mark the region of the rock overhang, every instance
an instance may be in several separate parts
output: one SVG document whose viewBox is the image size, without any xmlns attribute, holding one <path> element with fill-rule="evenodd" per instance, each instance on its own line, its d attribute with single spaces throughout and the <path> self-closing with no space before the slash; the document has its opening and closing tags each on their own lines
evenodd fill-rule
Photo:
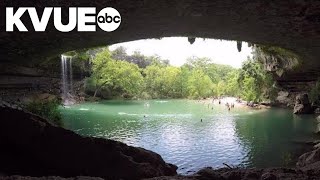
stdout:
<svg viewBox="0 0 320 180">
<path fill-rule="evenodd" d="M 125 0 L 98 0 L 90 1 L 86 0 L 68 1 L 58 0 L 38 1 L 8 0 L 1 4 L 0 35 L 0 62 L 6 62 L 22 64 L 27 64 L 31 62 L 38 62 L 48 57 L 72 50 L 105 45 L 109 45 L 121 42 L 151 38 L 170 37 L 175 36 L 198 37 L 231 40 L 246 41 L 251 43 L 278 46 L 291 50 L 301 56 L 304 60 L 302 67 L 302 72 L 312 72 L 312 76 L 319 76 L 316 70 L 320 65 L 318 58 L 320 54 L 320 2 L 307 0 L 280 0 L 276 1 L 244 0 L 235 1 L 229 0 L 218 0 L 214 1 L 208 0 L 199 1 L 195 0 L 172 0 L 168 1 L 144 0 L 135 1 Z M 27 32 L 23 33 L 17 32 L 8 33 L 3 31 L 5 20 L 4 15 L 5 7 L 28 7 L 35 7 L 41 11 L 45 7 L 62 7 L 64 11 L 64 19 L 68 19 L 67 7 L 94 7 L 98 10 L 107 7 L 114 7 L 121 13 L 122 21 L 120 26 L 115 32 L 105 32 L 98 29 L 94 32 L 78 32 L 74 31 L 67 33 L 58 32 L 54 27 L 51 19 L 45 32 Z M 22 17 L 28 29 L 32 29 L 29 17 Z"/>
</svg>

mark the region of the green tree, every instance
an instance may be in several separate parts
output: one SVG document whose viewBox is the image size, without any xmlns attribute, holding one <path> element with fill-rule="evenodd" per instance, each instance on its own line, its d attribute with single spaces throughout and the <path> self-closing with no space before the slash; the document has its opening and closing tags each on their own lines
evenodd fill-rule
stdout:
<svg viewBox="0 0 320 180">
<path fill-rule="evenodd" d="M 226 95 L 233 96 L 235 97 L 240 95 L 239 82 L 238 84 L 239 75 L 239 71 L 235 70 L 234 70 L 230 72 L 229 72 L 226 77 L 226 87 L 225 91 Z"/>
<path fill-rule="evenodd" d="M 153 98 L 167 98 L 172 97 L 170 98 L 179 97 L 180 95 L 180 85 L 179 78 L 178 78 L 181 72 L 180 68 L 175 67 L 171 66 L 167 66 L 151 65 L 153 66 L 148 66 L 144 71 L 145 76 L 146 90 Z"/>
<path fill-rule="evenodd" d="M 212 82 L 209 76 L 204 73 L 201 69 L 197 69 L 193 70 L 188 80 L 188 83 L 189 95 L 194 98 L 209 97 L 212 93 Z"/>
<path fill-rule="evenodd" d="M 273 79 L 269 73 L 264 69 L 262 64 L 256 60 L 249 58 L 243 63 L 243 64 L 239 74 L 238 82 L 241 88 L 242 93 L 241 94 L 244 99 L 248 101 L 253 101 L 258 102 L 262 100 L 266 97 L 270 97 L 270 96 L 274 91 L 274 84 Z"/>
<path fill-rule="evenodd" d="M 105 87 L 115 91 L 119 91 L 131 95 L 135 95 L 139 93 L 143 85 L 143 78 L 137 65 L 124 61 L 117 61 L 112 59 L 110 51 L 107 49 L 100 53 L 99 53 L 93 61 L 93 72 L 92 77 L 96 86 L 94 96 L 95 97 L 97 93 L 101 88 Z"/>
<path fill-rule="evenodd" d="M 163 71 L 161 67 L 154 65 L 150 65 L 152 66 L 148 66 L 144 71 L 145 77 L 145 83 L 146 91 L 152 96 L 150 97 L 156 98 L 160 97 L 160 92 L 162 88 L 162 79 Z"/>
<path fill-rule="evenodd" d="M 204 71 L 208 66 L 208 65 L 212 63 L 212 60 L 209 58 L 203 57 L 205 58 L 201 58 L 194 56 L 187 58 L 186 63 L 187 66 L 192 69 L 202 69 Z"/>
<path fill-rule="evenodd" d="M 211 63 L 211 64 L 208 65 L 205 71 L 206 73 L 211 79 L 213 83 L 217 83 L 221 80 L 226 81 L 229 73 L 235 71 L 236 71 L 236 69 L 228 65 L 224 65 Z"/>
<path fill-rule="evenodd" d="M 227 65 L 214 64 L 212 60 L 208 58 L 190 57 L 184 65 L 180 67 L 170 66 L 168 60 L 165 60 L 158 56 L 146 56 L 137 51 L 132 55 L 128 55 L 122 46 L 111 52 L 107 49 L 97 55 L 93 61 L 92 76 L 87 81 L 87 85 L 95 87 L 95 96 L 102 89 L 112 92 L 114 96 L 125 95 L 147 98 L 199 98 L 208 97 L 213 95 L 218 96 L 226 95 L 233 96 L 240 96 L 249 101 L 260 101 L 265 98 L 271 98 L 275 91 L 273 78 L 264 68 L 262 62 L 259 57 L 249 58 L 243 64 L 241 69 L 236 69 Z"/>
<path fill-rule="evenodd" d="M 177 82 L 178 84 L 176 85 L 179 92 L 179 96 L 177 97 L 184 98 L 189 96 L 188 83 L 189 76 L 191 75 L 191 72 L 187 66 L 183 66 L 181 67 L 180 68 L 180 73 L 177 77 Z"/>
<path fill-rule="evenodd" d="M 177 78 L 178 77 L 179 77 L 181 73 L 181 69 L 176 67 L 170 66 L 168 66 L 163 69 L 164 70 L 162 78 L 163 80 L 163 90 L 162 94 L 167 96 L 168 97 L 176 98 L 181 96 L 180 95 L 181 89 L 179 80 L 181 79 Z"/>
</svg>

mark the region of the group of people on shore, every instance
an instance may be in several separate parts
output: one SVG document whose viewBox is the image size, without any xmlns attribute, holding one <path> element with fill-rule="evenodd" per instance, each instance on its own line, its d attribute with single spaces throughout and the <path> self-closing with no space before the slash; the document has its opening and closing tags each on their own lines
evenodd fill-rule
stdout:
<svg viewBox="0 0 320 180">
<path fill-rule="evenodd" d="M 227 106 L 228 111 L 229 111 L 234 108 L 235 108 L 235 102 L 230 102 L 227 100 L 223 98 L 219 97 L 213 97 L 211 102 L 211 103 L 209 103 L 207 105 L 208 108 L 210 108 L 210 105 L 212 103 L 213 104 L 215 104 L 217 102 L 220 106 L 223 102 L 222 101 L 226 102 L 225 103 L 226 108 Z M 212 107 L 211 107 L 212 110 L 214 108 Z M 234 100 L 229 100 L 232 101 Z"/>
<path fill-rule="evenodd" d="M 226 106 L 228 109 L 229 112 L 231 109 L 232 108 L 236 107 L 235 106 L 235 104 L 234 103 L 230 103 L 230 105 L 227 101 Z"/>
</svg>

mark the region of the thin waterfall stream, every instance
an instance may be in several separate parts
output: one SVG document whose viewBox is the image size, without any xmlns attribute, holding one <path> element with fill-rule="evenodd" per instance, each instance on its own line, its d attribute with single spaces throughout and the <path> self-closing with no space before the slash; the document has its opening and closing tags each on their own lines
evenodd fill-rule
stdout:
<svg viewBox="0 0 320 180">
<path fill-rule="evenodd" d="M 73 80 L 72 61 L 72 56 L 61 55 L 61 71 L 62 81 L 61 83 L 62 95 L 63 104 L 66 105 L 70 105 L 75 103 L 75 101 L 73 97 Z"/>
</svg>

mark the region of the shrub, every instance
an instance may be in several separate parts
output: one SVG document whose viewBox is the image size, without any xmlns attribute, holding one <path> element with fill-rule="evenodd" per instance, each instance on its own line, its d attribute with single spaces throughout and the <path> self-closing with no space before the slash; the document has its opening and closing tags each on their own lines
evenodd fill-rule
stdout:
<svg viewBox="0 0 320 180">
<path fill-rule="evenodd" d="M 57 101 L 52 101 L 40 102 L 34 101 L 36 102 L 32 102 L 26 105 L 26 109 L 31 112 L 44 118 L 45 118 L 51 123 L 57 126 L 61 127 L 63 126 L 62 117 L 60 112 L 58 108 L 59 108 L 60 103 Z"/>
</svg>

